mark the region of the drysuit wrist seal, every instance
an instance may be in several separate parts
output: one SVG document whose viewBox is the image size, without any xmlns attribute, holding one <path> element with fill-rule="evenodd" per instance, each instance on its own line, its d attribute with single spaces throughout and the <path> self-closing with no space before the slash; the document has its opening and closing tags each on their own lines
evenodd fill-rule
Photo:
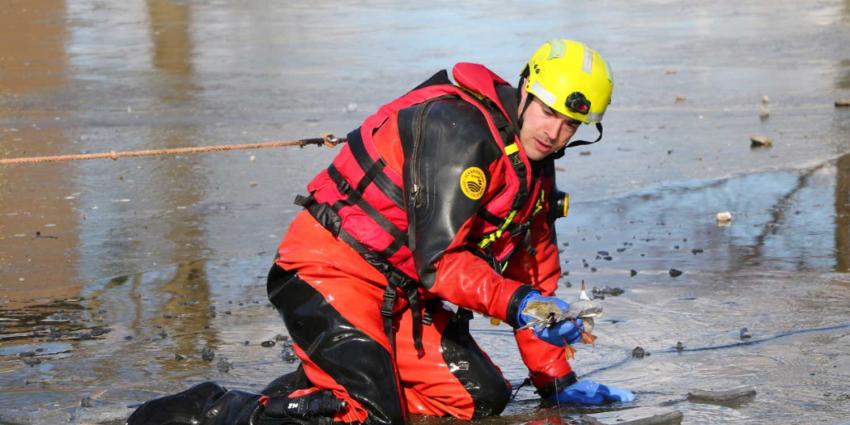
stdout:
<svg viewBox="0 0 850 425">
<path fill-rule="evenodd" d="M 578 382 L 575 372 L 570 372 L 570 373 L 554 380 L 538 388 L 537 391 L 541 398 L 546 399 L 550 399 L 554 397 L 562 390 Z"/>
</svg>

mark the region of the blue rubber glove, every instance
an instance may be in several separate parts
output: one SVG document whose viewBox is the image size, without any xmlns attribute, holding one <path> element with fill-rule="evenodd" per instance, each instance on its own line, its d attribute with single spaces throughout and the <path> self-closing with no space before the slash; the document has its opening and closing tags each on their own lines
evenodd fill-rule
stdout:
<svg viewBox="0 0 850 425">
<path fill-rule="evenodd" d="M 633 393 L 625 389 L 612 386 L 608 386 L 587 380 L 583 380 L 575 383 L 559 391 L 552 399 L 560 403 L 569 403 L 587 405 L 599 405 L 608 402 L 629 402 L 633 401 L 635 397 Z"/>
<path fill-rule="evenodd" d="M 569 320 L 564 320 L 547 326 L 541 325 L 531 327 L 537 337 L 547 342 L 557 346 L 562 346 L 575 343 L 580 337 L 583 330 L 583 322 L 579 319 L 575 321 Z M 537 318 L 523 313 L 528 303 L 532 301 L 551 303 L 558 308 L 565 312 L 569 310 L 569 304 L 559 298 L 543 296 L 538 291 L 530 291 L 520 303 L 517 319 L 517 323 L 520 328 L 535 322 Z"/>
</svg>

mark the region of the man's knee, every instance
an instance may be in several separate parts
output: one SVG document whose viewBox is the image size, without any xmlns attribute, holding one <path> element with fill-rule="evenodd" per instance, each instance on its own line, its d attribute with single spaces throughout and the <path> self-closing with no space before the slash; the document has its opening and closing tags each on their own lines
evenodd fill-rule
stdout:
<svg viewBox="0 0 850 425">
<path fill-rule="evenodd" d="M 227 390 L 212 382 L 205 382 L 180 393 L 148 401 L 135 410 L 127 421 L 127 425 L 188 424 L 199 424 L 202 420 L 205 408 L 223 396 Z"/>
<path fill-rule="evenodd" d="M 478 389 L 467 388 L 473 398 L 475 407 L 473 418 L 479 418 L 496 415 L 500 414 L 505 408 L 510 399 L 511 393 L 511 386 L 500 374 L 496 375 L 491 374 L 478 381 Z"/>
</svg>

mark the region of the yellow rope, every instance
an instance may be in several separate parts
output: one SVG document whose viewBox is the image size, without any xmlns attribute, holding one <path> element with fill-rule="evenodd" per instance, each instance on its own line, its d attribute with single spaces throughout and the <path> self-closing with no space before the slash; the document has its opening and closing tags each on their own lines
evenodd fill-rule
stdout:
<svg viewBox="0 0 850 425">
<path fill-rule="evenodd" d="M 269 148 L 296 146 L 301 147 L 312 144 L 333 147 L 340 143 L 347 142 L 345 138 L 337 138 L 330 134 L 325 134 L 320 138 L 314 138 L 286 141 L 273 141 L 256 143 L 224 145 L 174 148 L 116 152 L 116 151 L 88 154 L 78 154 L 0 159 L 0 165 L 29 164 L 48 162 L 59 162 L 98 159 L 108 159 L 117 160 L 118 158 L 185 154 L 209 152 Z"/>
</svg>

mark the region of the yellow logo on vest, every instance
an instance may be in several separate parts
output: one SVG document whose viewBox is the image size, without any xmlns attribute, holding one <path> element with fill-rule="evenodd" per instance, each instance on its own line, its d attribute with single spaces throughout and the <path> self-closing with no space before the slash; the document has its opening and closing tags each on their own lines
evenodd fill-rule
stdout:
<svg viewBox="0 0 850 425">
<path fill-rule="evenodd" d="M 463 171 L 460 177 L 460 187 L 465 196 L 473 200 L 479 200 L 484 194 L 486 186 L 486 176 L 483 170 L 477 167 L 469 167 Z"/>
</svg>

